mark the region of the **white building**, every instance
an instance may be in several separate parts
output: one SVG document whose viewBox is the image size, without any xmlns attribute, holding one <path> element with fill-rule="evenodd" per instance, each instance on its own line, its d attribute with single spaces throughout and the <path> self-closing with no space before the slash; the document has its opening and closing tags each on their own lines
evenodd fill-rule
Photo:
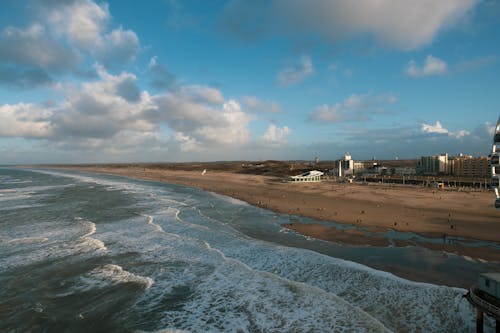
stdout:
<svg viewBox="0 0 500 333">
<path fill-rule="evenodd" d="M 450 173 L 449 167 L 448 154 L 439 154 L 441 155 L 429 156 L 422 156 L 420 161 L 418 165 L 418 173 L 421 174 L 431 175 L 446 174 Z"/>
<path fill-rule="evenodd" d="M 350 154 L 345 154 L 343 158 L 336 161 L 335 160 L 335 165 L 334 169 L 330 171 L 331 174 L 336 175 L 339 177 L 341 177 L 349 175 L 353 175 L 355 166 L 355 163 Z"/>
<path fill-rule="evenodd" d="M 325 175 L 324 174 L 323 172 L 315 170 L 313 170 L 304 173 L 300 175 L 292 176 L 290 178 L 290 182 L 320 182 L 321 180 L 321 176 Z"/>
</svg>

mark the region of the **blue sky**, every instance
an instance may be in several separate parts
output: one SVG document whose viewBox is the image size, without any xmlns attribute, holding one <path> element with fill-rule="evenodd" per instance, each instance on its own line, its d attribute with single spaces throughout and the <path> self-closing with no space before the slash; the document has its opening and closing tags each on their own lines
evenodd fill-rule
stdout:
<svg viewBox="0 0 500 333">
<path fill-rule="evenodd" d="M 357 1 L 324 0 L 214 1 L 58 1 L 25 1 L 3 0 L 0 6 L 0 163 L 48 163 L 289 159 L 336 159 L 348 152 L 356 159 L 385 158 L 411 158 L 438 153 L 488 155 L 493 127 L 500 114 L 500 2 L 487 0 Z"/>
</svg>

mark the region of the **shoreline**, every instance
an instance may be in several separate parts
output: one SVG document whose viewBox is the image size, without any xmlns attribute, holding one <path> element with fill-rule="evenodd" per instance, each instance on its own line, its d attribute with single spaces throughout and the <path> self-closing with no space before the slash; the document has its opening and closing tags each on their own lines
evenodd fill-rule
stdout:
<svg viewBox="0 0 500 333">
<path fill-rule="evenodd" d="M 292 222 L 281 226 L 306 236 L 347 245 L 359 246 L 363 245 L 380 246 L 420 246 L 446 253 L 452 253 L 486 261 L 500 262 L 500 250 L 481 245 L 467 246 L 453 242 L 453 239 L 462 238 L 466 241 L 483 241 L 500 245 L 500 212 L 493 207 L 493 197 L 491 192 L 455 192 L 408 185 L 404 186 L 375 184 L 337 183 L 326 181 L 319 183 L 288 183 L 277 177 L 214 171 L 202 172 L 134 167 L 74 167 L 68 166 L 53 168 L 118 175 L 139 179 L 157 181 L 194 187 L 239 199 L 252 205 L 289 215 Z M 432 242 L 392 239 L 380 235 L 392 230 L 404 233 L 413 233 L 433 240 Z M 293 216 L 311 218 L 324 223 L 302 223 Z M 339 224 L 349 227 L 341 230 L 335 226 Z"/>
</svg>

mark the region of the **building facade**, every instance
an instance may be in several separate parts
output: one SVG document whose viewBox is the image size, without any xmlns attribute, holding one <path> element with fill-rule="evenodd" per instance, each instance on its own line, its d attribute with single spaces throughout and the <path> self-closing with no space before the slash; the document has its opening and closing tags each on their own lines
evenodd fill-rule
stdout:
<svg viewBox="0 0 500 333">
<path fill-rule="evenodd" d="M 448 154 L 439 154 L 441 155 L 427 156 L 422 156 L 420 161 L 417 166 L 417 174 L 429 175 L 450 174 L 450 166 L 448 158 Z"/>
<path fill-rule="evenodd" d="M 479 157 L 465 156 L 461 155 L 456 157 L 452 160 L 452 170 L 453 175 L 462 177 L 475 178 L 487 178 L 491 177 L 491 169 L 489 165 L 489 159 L 486 157 Z"/>
</svg>

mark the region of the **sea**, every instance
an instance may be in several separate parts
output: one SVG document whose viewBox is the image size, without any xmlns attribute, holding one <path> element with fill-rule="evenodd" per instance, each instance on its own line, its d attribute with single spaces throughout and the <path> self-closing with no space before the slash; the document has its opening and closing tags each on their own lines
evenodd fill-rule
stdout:
<svg viewBox="0 0 500 333">
<path fill-rule="evenodd" d="M 341 245 L 305 237 L 282 227 L 292 217 L 253 206 L 239 200 L 189 187 L 109 175 L 101 175 L 72 171 L 5 168 L 0 168 L 0 332 L 470 332 L 475 331 L 475 310 L 463 296 L 467 290 L 458 286 L 410 280 L 413 271 L 416 276 L 449 276 L 451 281 L 475 280 L 480 269 L 500 266 L 455 255 L 436 252 L 417 246 L 402 248 Z M 494 331 L 494 322 L 486 316 L 485 331 Z M 389 272 L 406 272 L 404 278 Z"/>
</svg>

